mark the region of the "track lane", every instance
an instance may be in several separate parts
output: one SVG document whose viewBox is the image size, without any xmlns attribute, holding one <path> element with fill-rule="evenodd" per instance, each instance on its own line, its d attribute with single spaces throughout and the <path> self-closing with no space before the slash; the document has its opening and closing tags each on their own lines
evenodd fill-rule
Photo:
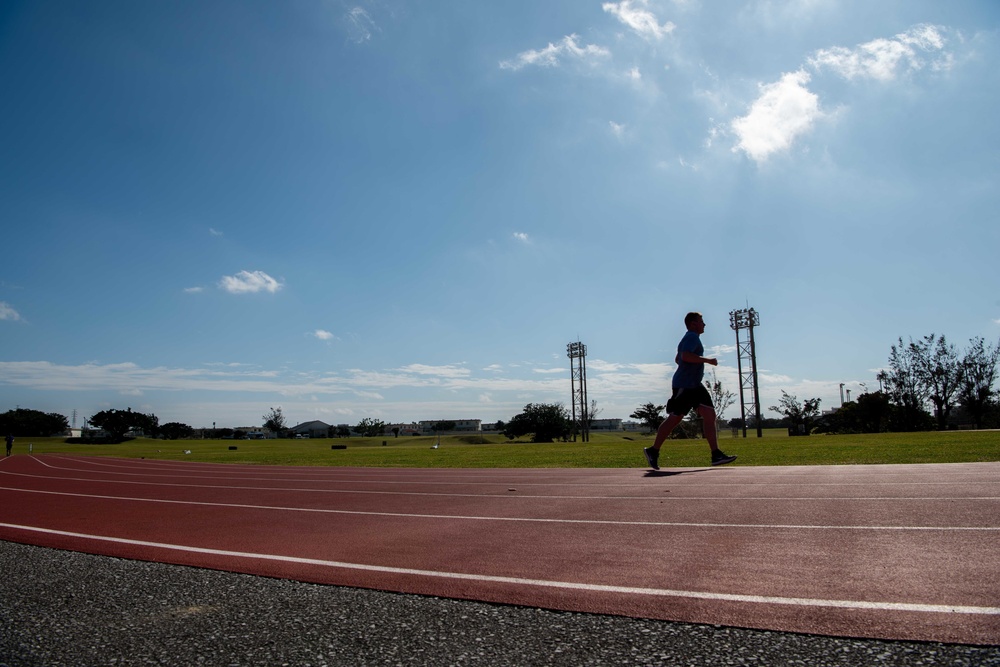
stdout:
<svg viewBox="0 0 1000 667">
<path fill-rule="evenodd" d="M 229 466 L 137 465 L 130 463 L 46 459 L 47 466 L 28 460 L 0 466 L 0 537 L 86 551 L 324 582 L 579 610 L 810 632 L 990 643 L 998 638 L 996 489 L 1000 471 L 994 464 L 917 473 L 925 479 L 949 475 L 977 496 L 958 500 L 877 500 L 892 512 L 864 510 L 869 501 L 836 499 L 833 510 L 821 501 L 662 499 L 655 494 L 704 491 L 703 479 L 721 478 L 729 489 L 756 487 L 771 469 L 753 469 L 753 481 L 738 468 L 650 479 L 637 470 L 595 471 L 589 487 L 587 471 L 530 471 L 517 483 L 518 471 L 501 471 L 505 483 L 540 484 L 542 488 L 584 487 L 587 492 L 620 483 L 644 491 L 638 498 L 521 498 L 495 494 L 496 483 L 480 471 L 433 471 L 422 481 L 417 471 L 280 470 L 277 476 L 247 466 L 233 472 L 235 489 L 214 483 L 227 476 Z M 798 479 L 800 491 L 813 491 L 809 479 L 841 480 L 837 488 L 857 486 L 870 477 L 868 495 L 883 488 L 867 469 L 848 479 L 849 469 L 816 475 L 778 470 L 775 479 Z M 350 489 L 361 479 L 379 487 L 421 489 L 462 488 L 464 496 L 328 493 L 347 478 Z M 893 471 L 884 478 L 931 495 L 946 490 L 941 484 L 900 481 L 905 471 Z M 273 490 L 246 487 L 248 476 L 295 487 Z M 958 502 L 968 504 L 942 516 L 940 508 Z M 773 519 L 778 511 L 797 522 L 783 525 Z M 860 508 L 844 522 L 843 506 Z M 41 470 L 55 471 L 52 478 L 30 477 Z M 9 507 L 20 507 L 19 521 L 12 520 Z M 877 518 L 894 519 L 883 527 L 870 523 Z M 976 607 L 977 613 L 941 611 Z M 15 490 L 11 479 L 34 489 Z"/>
</svg>

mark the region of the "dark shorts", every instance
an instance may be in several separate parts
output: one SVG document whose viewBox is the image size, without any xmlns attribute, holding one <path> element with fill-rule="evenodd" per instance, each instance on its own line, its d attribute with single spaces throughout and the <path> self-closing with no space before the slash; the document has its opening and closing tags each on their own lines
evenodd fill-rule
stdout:
<svg viewBox="0 0 1000 667">
<path fill-rule="evenodd" d="M 668 400 L 666 408 L 668 414 L 683 416 L 691 410 L 700 406 L 714 407 L 711 397 L 704 385 L 700 385 L 690 388 L 674 388 L 672 397 Z"/>
</svg>

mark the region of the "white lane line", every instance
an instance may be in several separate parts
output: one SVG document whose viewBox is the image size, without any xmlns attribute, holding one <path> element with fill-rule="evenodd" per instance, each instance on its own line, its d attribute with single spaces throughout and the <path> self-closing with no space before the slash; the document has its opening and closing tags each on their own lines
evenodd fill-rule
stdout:
<svg viewBox="0 0 1000 667">
<path fill-rule="evenodd" d="M 224 508 L 347 515 L 442 520 L 485 521 L 558 524 L 670 527 L 793 530 L 913 531 L 966 532 L 1000 532 L 1000 526 L 977 527 L 961 526 L 897 526 L 761 524 L 639 521 L 623 520 L 575 519 L 528 517 L 512 517 L 427 514 L 295 507 L 164 499 L 139 498 L 0 487 L 0 491 L 6 491 L 91 499 Z"/>
<path fill-rule="evenodd" d="M 411 496 L 466 498 L 488 498 L 564 500 L 609 500 L 673 502 L 686 501 L 712 502 L 747 501 L 810 501 L 817 502 L 838 501 L 887 502 L 938 501 L 1000 501 L 1000 496 L 898 496 L 857 496 L 746 496 L 614 495 L 529 494 L 509 491 L 497 493 L 460 493 L 312 488 L 289 486 L 252 486 L 163 482 L 71 477 L 58 477 L 10 472 L 0 469 L 0 475 L 61 482 L 66 481 L 96 484 L 112 484 L 156 487 L 248 491 L 261 491 L 356 495 Z M 19 487 L 0 487 L 6 490 L 14 490 Z M 501 488 L 508 484 L 499 484 Z"/>
<path fill-rule="evenodd" d="M 437 486 L 508 486 L 516 483 L 522 487 L 605 487 L 620 488 L 630 486 L 644 488 L 650 488 L 650 480 L 624 480 L 616 482 L 530 482 L 516 476 L 516 469 L 507 469 L 514 479 L 506 477 L 489 481 L 444 481 L 425 478 L 409 481 L 374 478 L 349 479 L 343 478 L 327 478 L 307 480 L 318 483 L 370 484 Z M 697 487 L 715 486 L 730 487 L 738 486 L 751 488 L 756 487 L 843 487 L 940 486 L 981 485 L 988 482 L 979 481 L 905 482 L 878 482 L 872 483 L 856 482 L 818 483 L 807 482 L 797 483 L 769 482 L 744 483 L 734 480 L 727 482 L 702 481 L 698 479 Z M 218 479 L 248 481 L 297 481 L 278 476 L 268 476 L 209 475 L 189 475 L 196 479 Z M 96 474 L 95 470 L 53 466 L 32 456 L 32 458 L 45 467 L 55 470 Z M 148 478 L 165 477 L 176 478 L 179 474 L 151 474 L 142 472 L 112 473 L 113 474 L 148 477 Z M 666 475 L 658 479 L 667 479 Z"/>
<path fill-rule="evenodd" d="M 958 501 L 1000 501 L 1000 496 L 720 496 L 610 495 L 530 494 L 509 490 L 509 484 L 494 485 L 508 490 L 497 493 L 448 493 L 441 491 L 376 491 L 364 489 L 337 489 L 307 488 L 295 486 L 241 486 L 233 484 L 206 484 L 159 482 L 147 482 L 123 479 L 96 479 L 88 477 L 53 477 L 0 470 L 0 475 L 65 482 L 83 482 L 89 484 L 129 484 L 133 486 L 153 486 L 184 489 L 217 489 L 229 491 L 279 491 L 283 493 L 325 493 L 351 495 L 397 496 L 426 496 L 434 498 L 499 498 L 529 500 L 654 500 L 658 502 L 699 501 L 729 502 L 735 500 L 744 500 L 804 502 L 849 501 L 869 502 Z M 0 487 L 0 489 L 11 491 L 20 487 Z"/>
<path fill-rule="evenodd" d="M 393 567 L 278 555 L 223 550 L 78 533 L 13 524 L 0 523 L 0 527 L 59 536 L 192 553 L 266 561 L 270 561 L 374 572 L 470 581 L 482 583 L 496 583 L 606 593 L 713 600 L 717 601 L 865 610 L 978 615 L 995 616 L 1000 615 L 1000 607 L 864 601 L 860 600 L 834 600 L 718 593 L 569 582 Z"/>
</svg>

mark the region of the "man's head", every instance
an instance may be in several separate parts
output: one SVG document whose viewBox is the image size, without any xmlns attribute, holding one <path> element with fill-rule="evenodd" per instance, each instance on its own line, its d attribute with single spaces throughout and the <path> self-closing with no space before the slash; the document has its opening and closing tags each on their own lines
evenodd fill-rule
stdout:
<svg viewBox="0 0 1000 667">
<path fill-rule="evenodd" d="M 699 334 L 704 333 L 705 325 L 702 314 L 698 312 L 689 312 L 685 317 L 684 321 L 686 326 L 689 331 L 694 331 Z"/>
</svg>

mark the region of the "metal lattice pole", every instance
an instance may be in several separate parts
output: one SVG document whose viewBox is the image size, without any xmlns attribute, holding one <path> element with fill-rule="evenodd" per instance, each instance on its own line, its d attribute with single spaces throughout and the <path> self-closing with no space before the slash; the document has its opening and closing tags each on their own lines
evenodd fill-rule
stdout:
<svg viewBox="0 0 1000 667">
<path fill-rule="evenodd" d="M 576 441 L 577 424 L 584 443 L 589 441 L 589 425 L 586 380 L 586 364 L 585 360 L 587 352 L 587 346 L 578 341 L 567 345 L 567 355 L 570 360 L 572 395 L 572 418 L 574 426 L 574 441 Z M 576 419 L 579 414 L 579 423 Z"/>
<path fill-rule="evenodd" d="M 730 320 L 731 328 L 737 333 L 738 371 L 740 378 L 740 396 L 743 437 L 747 436 L 747 408 L 752 409 L 752 415 L 755 420 L 758 439 L 762 436 L 762 428 L 759 397 L 759 391 L 754 334 L 754 328 L 759 326 L 759 315 L 754 309 L 749 308 L 742 310 L 735 310 L 730 312 Z M 741 337 L 741 331 L 748 331 L 747 338 Z"/>
</svg>

